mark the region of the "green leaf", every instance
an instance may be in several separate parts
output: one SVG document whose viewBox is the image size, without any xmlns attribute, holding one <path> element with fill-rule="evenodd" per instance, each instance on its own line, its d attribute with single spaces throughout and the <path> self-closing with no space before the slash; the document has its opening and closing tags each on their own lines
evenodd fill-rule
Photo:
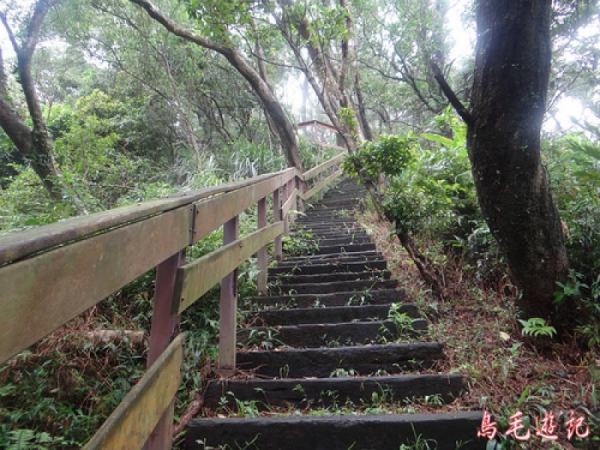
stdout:
<svg viewBox="0 0 600 450">
<path fill-rule="evenodd" d="M 436 142 L 441 144 L 447 147 L 451 148 L 455 146 L 455 142 L 451 139 L 439 135 L 427 133 L 424 133 L 420 136 L 430 141 Z"/>
</svg>

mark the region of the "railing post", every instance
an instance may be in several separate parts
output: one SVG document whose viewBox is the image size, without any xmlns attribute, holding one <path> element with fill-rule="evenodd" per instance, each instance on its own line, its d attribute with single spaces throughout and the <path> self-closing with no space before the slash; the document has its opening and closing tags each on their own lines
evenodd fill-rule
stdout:
<svg viewBox="0 0 600 450">
<path fill-rule="evenodd" d="M 282 220 L 281 215 L 281 207 L 280 192 L 278 187 L 273 193 L 273 208 L 274 222 L 278 222 Z M 274 249 L 275 257 L 278 261 L 282 259 L 282 236 L 280 235 L 275 238 L 274 245 Z"/>
<path fill-rule="evenodd" d="M 318 175 L 318 183 L 320 184 L 323 180 L 323 172 L 320 172 Z M 322 197 L 322 190 L 317 193 L 317 195 L 316 200 L 319 201 Z"/>
<path fill-rule="evenodd" d="M 282 190 L 282 199 L 281 203 L 283 207 L 285 204 L 288 199 L 290 194 L 289 189 L 290 185 L 288 181 L 283 185 Z M 284 225 L 284 235 L 287 236 L 289 235 L 289 223 L 288 216 L 286 213 L 285 217 L 280 217 L 282 218 Z M 280 215 L 281 216 L 281 212 Z"/>
<path fill-rule="evenodd" d="M 223 278 L 221 284 L 220 313 L 219 361 L 219 370 L 222 376 L 230 376 L 235 370 L 236 342 L 236 334 L 237 322 L 236 318 L 237 308 L 237 278 L 238 270 L 236 269 Z M 223 229 L 223 246 L 231 243 L 239 238 L 239 217 L 237 216 L 224 224 Z"/>
<path fill-rule="evenodd" d="M 304 200 L 301 195 L 304 195 L 305 189 L 305 183 L 301 178 L 297 177 L 296 180 L 296 188 L 298 189 L 299 193 L 298 209 L 300 212 L 304 212 L 305 210 Z"/>
<path fill-rule="evenodd" d="M 288 186 L 288 198 L 292 197 L 296 184 L 295 177 L 287 182 Z M 288 232 L 289 230 L 289 224 L 293 224 L 295 221 L 295 214 L 289 215 L 288 213 Z M 297 208 L 297 195 L 294 203 L 295 203 L 291 209 L 295 211 Z"/>
<path fill-rule="evenodd" d="M 266 294 L 267 288 L 267 278 L 268 260 L 267 245 L 257 252 L 257 262 L 259 271 L 257 279 L 257 290 L 260 295 Z M 267 224 L 267 213 L 266 198 L 259 200 L 257 205 L 258 209 L 257 226 L 258 229 L 264 228 Z"/>
<path fill-rule="evenodd" d="M 147 363 L 148 368 L 154 363 L 178 333 L 180 317 L 171 315 L 171 309 L 177 269 L 185 262 L 185 250 L 181 250 L 157 266 L 156 285 L 150 335 L 150 345 Z M 143 447 L 143 450 L 163 450 L 171 448 L 173 420 L 174 414 L 174 398 L 171 403 L 159 421 Z"/>
</svg>

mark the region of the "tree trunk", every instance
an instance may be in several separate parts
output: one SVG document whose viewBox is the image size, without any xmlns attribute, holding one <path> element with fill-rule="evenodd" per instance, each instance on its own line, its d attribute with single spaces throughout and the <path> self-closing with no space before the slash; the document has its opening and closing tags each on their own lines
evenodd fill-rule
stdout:
<svg viewBox="0 0 600 450">
<path fill-rule="evenodd" d="M 155 20 L 172 33 L 188 41 L 217 52 L 224 56 L 228 61 L 250 84 L 271 120 L 281 142 L 289 166 L 302 170 L 302 165 L 299 155 L 296 140 L 295 129 L 267 82 L 256 69 L 251 66 L 242 52 L 231 41 L 229 45 L 224 45 L 210 40 L 201 36 L 173 21 L 162 13 L 154 4 L 147 0 L 128 0 L 140 6 Z"/>
<path fill-rule="evenodd" d="M 26 101 L 33 128 L 29 128 L 17 113 L 8 98 L 7 81 L 1 47 L 0 49 L 0 125 L 4 130 L 18 150 L 40 178 L 51 198 L 58 200 L 62 198 L 56 182 L 61 175 L 54 161 L 52 146 L 47 130 L 31 73 L 31 60 L 37 44 L 42 23 L 49 9 L 61 0 L 39 0 L 34 6 L 32 15 L 27 26 L 22 46 L 18 44 L 16 35 L 11 28 L 5 13 L 0 14 L 0 18 L 8 34 L 17 57 L 17 67 L 19 79 Z"/>
<path fill-rule="evenodd" d="M 559 215 L 553 201 L 549 185 L 540 155 L 540 131 L 546 107 L 546 97 L 551 57 L 550 38 L 551 0 L 479 0 L 477 12 L 477 26 L 478 34 L 471 113 L 472 120 L 469 124 L 467 142 L 479 204 L 502 253 L 506 257 L 516 284 L 522 291 L 521 306 L 529 316 L 550 318 L 552 314 L 552 294 L 556 290 L 555 281 L 566 279 L 568 264 Z"/>
<path fill-rule="evenodd" d="M 303 170 L 297 147 L 296 136 L 294 128 L 280 103 L 274 95 L 270 87 L 262 78 L 259 73 L 250 66 L 239 49 L 235 48 L 226 48 L 222 53 L 231 64 L 250 84 L 269 116 L 281 142 L 284 153 L 290 167 L 296 167 L 301 171 Z"/>
<path fill-rule="evenodd" d="M 356 118 L 355 124 L 345 120 L 340 116 L 340 108 L 350 107 L 355 114 L 356 112 L 345 89 L 345 78 L 351 66 L 350 56 L 350 41 L 349 37 L 352 33 L 352 22 L 349 12 L 345 21 L 346 33 L 341 42 L 341 60 L 337 69 L 333 67 L 333 60 L 320 43 L 318 37 L 314 34 L 313 25 L 306 15 L 302 17 L 288 13 L 290 8 L 294 6 L 295 0 L 277 0 L 283 9 L 282 17 L 273 17 L 294 54 L 295 58 L 313 89 L 321 105 L 335 127 L 343 138 L 350 154 L 357 149 L 358 141 L 362 139 L 361 128 L 359 124 L 360 118 Z M 307 62 L 298 45 L 293 43 L 298 40 L 293 36 L 297 32 L 302 39 L 311 63 Z M 347 6 L 344 0 L 340 0 L 340 6 L 347 10 Z"/>
</svg>

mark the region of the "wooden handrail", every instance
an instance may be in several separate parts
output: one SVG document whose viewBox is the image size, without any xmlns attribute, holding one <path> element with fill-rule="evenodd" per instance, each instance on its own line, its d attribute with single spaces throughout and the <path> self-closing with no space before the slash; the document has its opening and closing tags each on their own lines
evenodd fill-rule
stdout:
<svg viewBox="0 0 600 450">
<path fill-rule="evenodd" d="M 158 214 L 214 196 L 238 190 L 264 180 L 272 178 L 296 169 L 287 169 L 281 172 L 262 175 L 251 179 L 229 183 L 224 185 L 186 192 L 165 198 L 130 205 L 96 213 L 87 216 L 77 217 L 55 223 L 4 235 L 0 235 L 0 266 L 6 263 L 19 260 L 42 251 L 48 250 L 100 232 L 127 225 L 133 222 L 142 220 Z"/>
<path fill-rule="evenodd" d="M 281 256 L 281 235 L 287 234 L 289 214 L 341 175 L 341 170 L 333 171 L 345 157 L 341 154 L 302 174 L 293 168 L 241 181 L 120 208 L 33 229 L 0 236 L 0 363 L 4 362 L 154 267 L 159 267 L 150 342 L 151 368 L 85 448 L 138 448 L 162 450 L 169 447 L 172 418 L 172 400 L 179 384 L 182 336 L 169 345 L 177 326 L 181 312 L 220 280 L 227 279 L 228 293 L 222 292 L 221 304 L 234 311 L 237 303 L 235 269 L 253 254 L 258 254 L 259 269 L 262 273 L 259 288 L 264 289 L 268 264 L 266 246 L 274 241 L 276 258 Z M 183 266 L 183 250 L 225 224 L 227 229 L 226 245 L 215 251 Z M 258 230 L 243 238 L 238 238 L 238 215 L 258 203 Z M 227 371 L 235 368 L 235 324 L 229 323 L 219 334 L 227 338 Z M 266 197 L 273 195 L 274 224 L 266 224 Z M 138 422 L 138 417 L 149 409 L 154 408 L 147 418 Z M 305 191 L 315 177 L 318 183 Z"/>
<path fill-rule="evenodd" d="M 303 180 L 306 181 L 315 177 L 326 170 L 340 163 L 345 158 L 346 154 L 341 154 L 319 165 L 314 168 L 307 171 L 303 174 Z"/>
<path fill-rule="evenodd" d="M 141 449 L 148 437 L 171 402 L 180 384 L 180 367 L 182 363 L 184 335 L 180 334 L 170 345 L 144 376 L 132 389 L 98 431 L 82 450 L 119 449 Z"/>
</svg>

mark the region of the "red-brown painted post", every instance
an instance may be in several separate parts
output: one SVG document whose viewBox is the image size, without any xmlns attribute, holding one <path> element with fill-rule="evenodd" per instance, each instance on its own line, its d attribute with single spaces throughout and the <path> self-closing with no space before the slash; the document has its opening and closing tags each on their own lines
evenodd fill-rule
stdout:
<svg viewBox="0 0 600 450">
<path fill-rule="evenodd" d="M 295 212 L 297 208 L 297 199 L 295 203 L 290 210 L 290 211 L 294 211 L 294 213 L 288 215 L 288 226 L 294 223 L 296 215 Z M 288 186 L 288 198 L 290 198 L 293 194 L 296 184 L 295 178 L 292 179 L 287 182 Z"/>
<path fill-rule="evenodd" d="M 296 186 L 299 192 L 298 210 L 301 212 L 305 212 L 305 207 L 304 200 L 302 196 L 305 192 L 305 183 L 302 179 L 297 177 L 296 180 Z"/>
<path fill-rule="evenodd" d="M 320 172 L 318 175 L 318 183 L 320 184 L 323 180 L 323 172 Z M 316 200 L 319 201 L 322 197 L 322 190 L 317 193 L 317 195 Z"/>
<path fill-rule="evenodd" d="M 278 187 L 273 193 L 273 208 L 274 222 L 278 222 L 282 220 L 281 215 L 281 209 L 280 192 Z M 280 235 L 275 238 L 274 245 L 274 249 L 275 257 L 278 261 L 282 259 L 282 236 Z"/>
<path fill-rule="evenodd" d="M 223 278 L 221 284 L 220 313 L 219 369 L 221 376 L 230 376 L 235 370 L 236 340 L 236 334 L 237 322 L 236 318 L 237 308 L 237 280 L 238 270 L 236 269 Z M 223 225 L 223 246 L 231 243 L 239 238 L 239 219 L 237 215 Z"/>
<path fill-rule="evenodd" d="M 283 185 L 282 190 L 282 197 L 281 206 L 285 205 L 285 204 L 288 199 L 290 194 L 289 187 L 289 182 L 287 182 Z M 289 223 L 288 214 L 284 215 L 286 216 L 281 216 L 282 221 L 283 219 L 284 227 L 284 235 L 288 237 L 289 231 Z"/>
<path fill-rule="evenodd" d="M 180 317 L 171 315 L 171 309 L 177 269 L 185 262 L 185 249 L 175 254 L 157 266 L 155 295 L 153 303 L 153 310 L 150 335 L 150 346 L 146 367 L 150 367 L 168 346 L 174 337 L 178 334 Z M 174 399 L 157 424 L 144 446 L 142 450 L 163 450 L 171 448 L 173 420 L 174 414 Z"/>
<path fill-rule="evenodd" d="M 267 245 L 257 252 L 257 262 L 259 271 L 257 279 L 257 289 L 259 294 L 266 294 L 268 261 Z M 266 197 L 258 201 L 257 225 L 258 229 L 264 228 L 267 224 L 267 212 Z"/>
</svg>

